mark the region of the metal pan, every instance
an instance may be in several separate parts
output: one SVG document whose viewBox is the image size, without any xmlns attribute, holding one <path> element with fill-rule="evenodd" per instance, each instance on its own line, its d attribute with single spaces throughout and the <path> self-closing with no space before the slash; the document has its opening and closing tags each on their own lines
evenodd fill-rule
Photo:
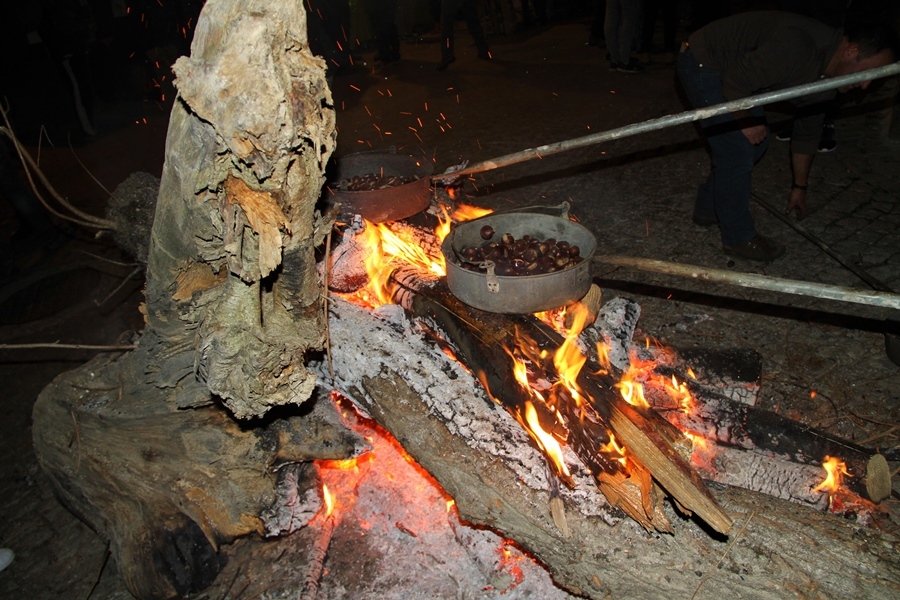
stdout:
<svg viewBox="0 0 900 600">
<path fill-rule="evenodd" d="M 447 280 L 450 291 L 462 301 L 475 308 L 489 312 L 512 314 L 525 314 L 557 308 L 584 297 L 592 284 L 591 263 L 597 248 L 596 238 L 589 230 L 565 217 L 526 212 L 509 212 L 492 214 L 456 225 L 444 240 L 442 250 L 446 264 Z M 510 233 L 518 239 L 526 235 L 542 240 L 553 238 L 567 241 L 580 247 L 583 261 L 567 269 L 538 275 L 502 276 L 471 271 L 462 266 L 461 253 L 465 247 L 480 246 L 483 242 L 480 232 L 484 225 L 490 225 L 498 233 Z"/>
<path fill-rule="evenodd" d="M 333 186 L 329 186 L 329 201 L 341 204 L 341 210 L 347 213 L 358 214 L 372 223 L 381 223 L 407 218 L 424 210 L 430 205 L 432 193 L 430 176 L 433 170 L 431 162 L 420 158 L 399 154 L 378 152 L 351 154 L 335 160 L 333 172 L 329 176 L 329 181 L 337 183 L 359 176 L 374 174 L 381 176 L 418 177 L 412 182 L 379 190 L 353 191 L 334 190 Z"/>
</svg>

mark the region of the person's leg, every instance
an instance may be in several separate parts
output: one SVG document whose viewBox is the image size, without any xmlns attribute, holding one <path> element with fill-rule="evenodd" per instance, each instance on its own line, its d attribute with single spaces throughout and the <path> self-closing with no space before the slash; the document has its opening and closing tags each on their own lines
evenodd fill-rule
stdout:
<svg viewBox="0 0 900 600">
<path fill-rule="evenodd" d="M 445 69 L 455 59 L 454 48 L 454 30 L 456 18 L 461 5 L 461 0 L 442 0 L 441 5 L 441 52 L 442 60 L 438 68 Z"/>
<path fill-rule="evenodd" d="M 462 8 L 464 19 L 466 20 L 469 31 L 473 38 L 477 49 L 479 58 L 490 58 L 488 45 L 484 35 L 480 20 L 477 11 L 477 0 L 463 0 Z"/>
<path fill-rule="evenodd" d="M 766 149 L 751 144 L 739 129 L 729 127 L 707 137 L 712 159 L 712 170 L 708 182 L 712 197 L 715 213 L 720 225 L 723 245 L 727 247 L 738 246 L 756 237 L 757 233 L 750 210 L 750 195 L 752 188 L 752 172 L 758 156 L 761 157 Z"/>
<path fill-rule="evenodd" d="M 620 46 L 619 35 L 621 15 L 621 6 L 622 0 L 607 0 L 606 5 L 606 11 L 604 23 L 604 33 L 608 52 L 610 57 L 611 67 L 621 64 L 620 55 Z"/>
<path fill-rule="evenodd" d="M 631 54 L 631 47 L 641 22 L 641 17 L 643 9 L 643 0 L 628 0 L 621 3 L 621 13 L 618 38 L 620 63 L 624 65 L 628 65 L 632 63 Z"/>
<path fill-rule="evenodd" d="M 712 169 L 706 181 L 699 186 L 694 211 L 694 221 L 703 224 L 719 223 L 724 246 L 734 246 L 746 242 L 757 235 L 749 209 L 752 169 L 757 159 L 757 149 L 742 135 L 730 113 L 703 120 L 700 124 L 710 150 L 712 159 Z M 677 74 L 688 99 L 694 108 L 698 108 L 718 104 L 725 101 L 722 91 L 721 73 L 713 69 L 701 67 L 689 49 L 680 54 L 677 60 Z"/>
</svg>

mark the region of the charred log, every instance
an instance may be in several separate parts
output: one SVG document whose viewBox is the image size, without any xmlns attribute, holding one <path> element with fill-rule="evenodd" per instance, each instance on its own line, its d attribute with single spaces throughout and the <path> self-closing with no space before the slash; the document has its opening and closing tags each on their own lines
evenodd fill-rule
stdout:
<svg viewBox="0 0 900 600">
<path fill-rule="evenodd" d="M 687 510 L 695 512 L 715 529 L 724 533 L 730 529 L 731 520 L 716 504 L 703 482 L 682 455 L 685 441 L 682 435 L 653 411 L 639 412 L 622 400 L 611 378 L 583 371 L 578 380 L 592 402 L 565 397 L 566 392 L 552 392 L 542 413 L 537 413 L 542 430 L 553 433 L 572 448 L 600 482 L 630 515 L 650 529 L 668 530 L 668 525 L 658 508 L 658 502 L 643 467 Z M 535 345 L 526 358 L 538 379 L 550 377 L 551 365 L 542 364 L 542 351 L 555 352 L 563 341 L 559 335 L 529 316 L 498 315 L 471 308 L 458 300 L 439 281 L 406 297 L 404 306 L 416 317 L 431 321 L 435 328 L 443 332 L 459 358 L 476 374 L 490 395 L 509 410 L 519 421 L 525 423 L 527 406 L 541 407 L 542 403 L 513 378 L 515 369 L 509 348 L 519 347 L 524 339 Z M 643 466 L 634 469 L 634 479 L 628 481 L 615 457 L 605 448 L 610 442 L 609 430 L 615 432 Z M 618 491 L 611 490 L 627 483 L 628 488 Z"/>
<path fill-rule="evenodd" d="M 680 374 L 692 389 L 696 404 L 688 412 L 666 404 L 666 399 L 656 395 L 655 409 L 680 428 L 712 441 L 718 445 L 752 451 L 772 458 L 817 467 L 821 476 L 821 465 L 829 458 L 838 458 L 845 463 L 848 477 L 844 481 L 845 486 L 861 497 L 877 503 L 888 497 L 891 491 L 890 473 L 885 458 L 875 450 L 866 448 L 778 414 L 711 393 L 698 386 L 692 386 L 690 378 Z M 663 367 L 660 372 L 667 375 L 667 370 Z M 821 477 L 812 486 L 821 482 Z"/>
</svg>

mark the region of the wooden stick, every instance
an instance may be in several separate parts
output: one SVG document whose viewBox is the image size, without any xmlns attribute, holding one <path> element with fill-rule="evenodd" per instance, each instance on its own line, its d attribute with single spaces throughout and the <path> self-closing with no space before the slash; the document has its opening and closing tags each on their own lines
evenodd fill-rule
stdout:
<svg viewBox="0 0 900 600">
<path fill-rule="evenodd" d="M 791 219 L 791 217 L 754 193 L 751 193 L 752 198 L 776 217 L 814 244 L 856 275 L 875 290 L 886 292 L 893 292 L 890 287 L 877 279 L 866 271 L 831 248 L 827 244 L 798 223 Z"/>
<path fill-rule="evenodd" d="M 315 600 L 318 592 L 324 567 L 325 558 L 332 538 L 335 522 L 333 515 L 330 515 L 325 521 L 313 548 L 310 560 L 309 571 L 304 583 L 304 590 L 300 600 Z"/>
<path fill-rule="evenodd" d="M 331 265 L 330 255 L 333 229 L 330 229 L 326 237 L 325 244 L 324 271 L 324 293 L 323 302 L 326 355 L 331 381 L 334 382 L 334 373 L 330 340 L 329 315 L 329 284 Z"/>
<path fill-rule="evenodd" d="M 900 295 L 882 291 L 871 291 L 839 286 L 779 278 L 749 273 L 741 273 L 720 269 L 716 269 L 636 257 L 620 256 L 597 256 L 594 260 L 598 262 L 630 268 L 739 286 L 817 298 L 895 309 L 900 309 Z"/>
</svg>

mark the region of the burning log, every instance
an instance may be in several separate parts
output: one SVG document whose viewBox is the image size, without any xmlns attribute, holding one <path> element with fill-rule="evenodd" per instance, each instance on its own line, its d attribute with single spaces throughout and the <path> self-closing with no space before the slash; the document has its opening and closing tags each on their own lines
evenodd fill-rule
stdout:
<svg viewBox="0 0 900 600">
<path fill-rule="evenodd" d="M 456 355 L 476 373 L 490 396 L 509 410 L 535 438 L 537 444 L 553 457 L 556 473 L 571 485 L 564 463 L 554 456 L 552 444 L 564 442 L 569 445 L 595 476 L 608 497 L 614 497 L 626 512 L 649 529 L 669 530 L 669 526 L 658 506 L 662 496 L 650 485 L 650 474 L 689 512 L 695 512 L 715 530 L 724 533 L 731 528 L 731 520 L 715 503 L 702 481 L 682 456 L 686 442 L 682 434 L 651 410 L 640 411 L 628 405 L 615 390 L 613 379 L 592 373 L 573 372 L 586 397 L 576 397 L 578 393 L 561 386 L 548 386 L 546 401 L 529 387 L 528 380 L 548 381 L 552 367 L 543 356 L 556 352 L 564 343 L 558 334 L 528 316 L 502 316 L 473 309 L 457 300 L 440 282 L 404 297 L 403 305 L 415 316 L 425 320 L 445 335 L 444 341 L 452 345 Z M 630 473 L 621 467 L 619 454 L 613 450 L 612 430 L 632 453 L 631 461 L 635 466 Z M 515 375 L 522 367 L 534 370 L 530 377 Z M 511 348 L 520 348 L 525 361 L 520 361 Z"/>
<path fill-rule="evenodd" d="M 846 466 L 845 484 L 853 493 L 873 502 L 880 502 L 888 497 L 891 491 L 890 471 L 885 458 L 875 450 L 871 450 L 790 419 L 776 413 L 751 406 L 709 392 L 692 384 L 690 378 L 682 375 L 682 379 L 693 390 L 694 405 L 687 411 L 672 405 L 670 398 L 652 394 L 647 398 L 654 404 L 654 408 L 680 429 L 712 441 L 718 448 L 729 447 L 752 451 L 766 457 L 815 467 L 818 474 L 817 480 L 807 480 L 809 492 L 821 481 L 822 465 L 831 457 L 839 457 Z M 667 376 L 667 370 L 661 367 L 660 373 Z M 704 454 L 714 454 L 713 450 L 706 450 Z M 799 497 L 795 492 L 791 492 L 791 497 Z"/>
<path fill-rule="evenodd" d="M 663 505 L 674 535 L 653 535 L 611 509 L 573 453 L 565 454 L 576 488 L 560 487 L 570 536 L 555 527 L 550 508 L 551 493 L 542 456 L 507 412 L 483 396 L 474 376 L 425 338 L 420 323 L 407 320 L 398 306 L 385 306 L 373 312 L 340 300 L 332 303 L 331 327 L 335 386 L 345 391 L 386 429 L 392 432 L 407 452 L 442 484 L 467 522 L 487 526 L 516 541 L 547 566 L 556 582 L 570 591 L 591 598 L 622 597 L 647 600 L 666 596 L 689 597 L 702 587 L 702 597 L 750 595 L 763 600 L 784 598 L 785 594 L 804 596 L 892 598 L 900 584 L 900 575 L 889 536 L 807 508 L 737 488 L 713 486 L 711 495 L 742 526 L 730 544 Z"/>
</svg>

